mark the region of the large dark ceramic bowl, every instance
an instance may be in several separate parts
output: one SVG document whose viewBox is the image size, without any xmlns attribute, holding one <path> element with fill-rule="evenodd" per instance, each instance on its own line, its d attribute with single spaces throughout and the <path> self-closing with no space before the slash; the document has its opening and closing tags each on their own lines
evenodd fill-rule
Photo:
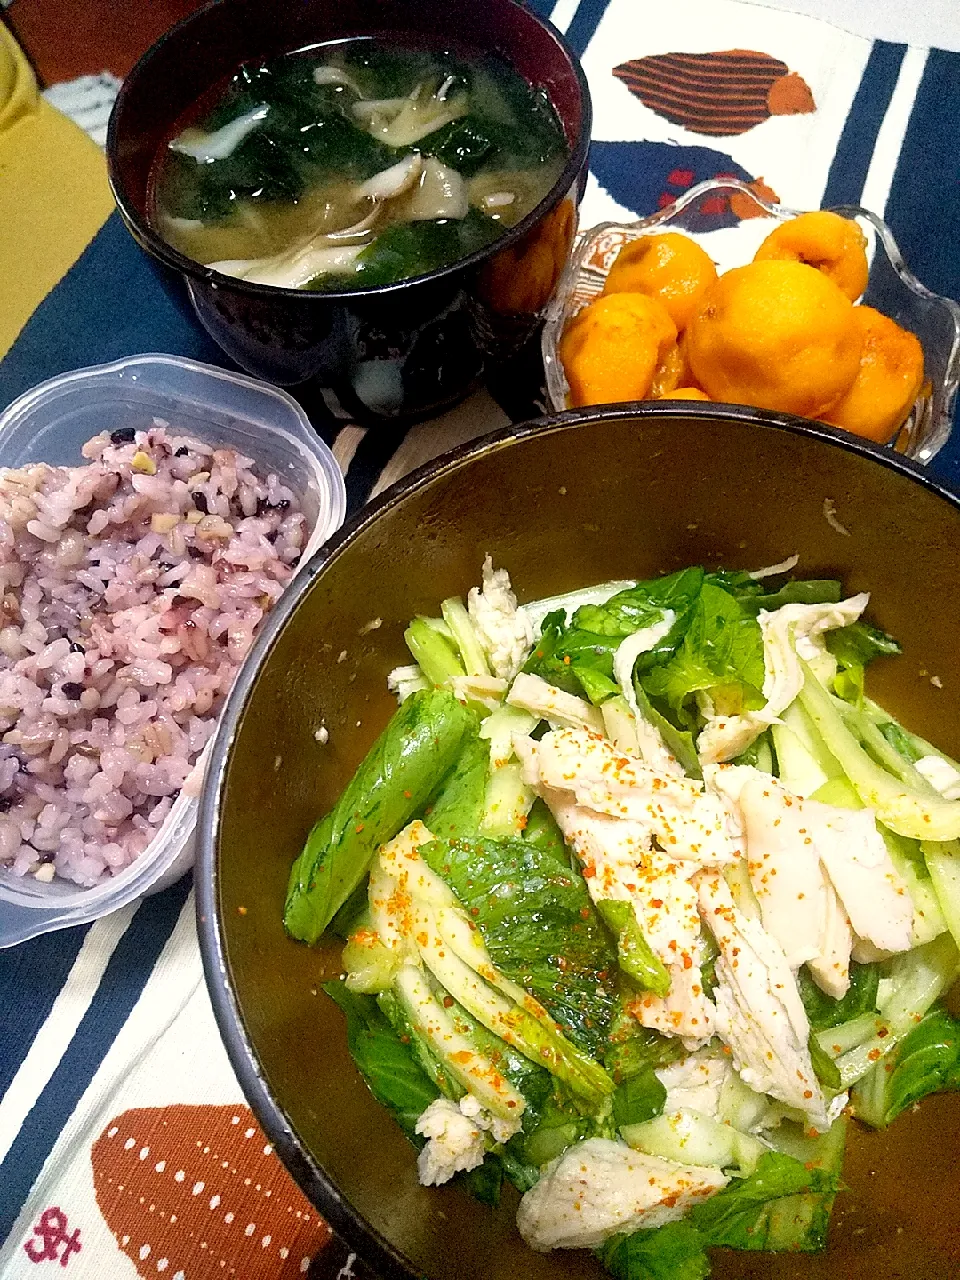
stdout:
<svg viewBox="0 0 960 1280">
<path fill-rule="evenodd" d="M 229 699 L 204 798 L 198 875 L 201 941 L 215 1012 L 245 1093 L 280 1154 L 319 1210 L 382 1275 L 433 1280 L 599 1280 L 602 1271 L 588 1252 L 535 1255 L 523 1245 L 513 1223 L 517 1197 L 511 1191 L 494 1211 L 454 1187 L 420 1188 L 413 1149 L 364 1086 L 347 1054 L 342 1016 L 317 985 L 338 972 L 337 947 L 306 948 L 285 937 L 281 917 L 288 870 L 312 824 L 333 802 L 396 705 L 386 689 L 387 671 L 406 660 L 402 632 L 411 616 L 474 584 L 485 552 L 509 570 L 522 601 L 603 580 L 652 575 L 690 564 L 754 568 L 799 552 L 802 574 L 842 577 L 849 591 L 871 591 L 870 617 L 901 639 L 904 655 L 870 672 L 876 695 L 892 712 L 953 755 L 960 753 L 960 501 L 910 462 L 827 429 L 736 407 L 660 405 L 580 411 L 501 432 L 439 460 L 388 491 L 317 553 L 299 584 L 277 607 Z M 960 1275 L 960 1221 L 957 1209 L 960 1096 L 930 1098 L 882 1135 L 854 1126 L 829 1247 L 823 1255 L 716 1254 L 715 1278 L 785 1280 L 943 1280 Z M 313 736 L 322 722 L 330 733 L 325 746 Z"/>
<path fill-rule="evenodd" d="M 218 0 L 176 25 L 141 58 L 122 86 L 111 119 L 107 147 L 110 180 L 122 219 L 138 243 L 158 260 L 182 274 L 199 317 L 213 338 L 241 367 L 272 382 L 292 386 L 312 380 L 334 392 L 347 411 L 364 422 L 409 420 L 431 414 L 461 398 L 488 365 L 516 353 L 536 330 L 572 246 L 590 135 L 591 113 L 588 89 L 578 62 L 557 31 L 515 0 Z M 546 90 L 560 118 L 569 148 L 569 159 L 553 188 L 530 214 L 491 245 L 431 275 L 363 291 L 312 293 L 238 281 L 195 262 L 168 245 L 147 219 L 150 169 L 178 120 L 200 96 L 248 60 L 268 58 L 328 40 L 368 35 L 416 44 L 500 52 L 529 83 Z"/>
</svg>

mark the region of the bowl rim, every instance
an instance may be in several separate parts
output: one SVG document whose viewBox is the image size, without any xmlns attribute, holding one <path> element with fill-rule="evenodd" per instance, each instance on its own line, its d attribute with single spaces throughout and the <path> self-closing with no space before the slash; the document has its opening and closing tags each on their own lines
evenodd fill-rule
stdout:
<svg viewBox="0 0 960 1280">
<path fill-rule="evenodd" d="M 387 1280 L 415 1280 L 419 1273 L 402 1254 L 350 1204 L 301 1140 L 280 1104 L 272 1095 L 249 1034 L 230 978 L 219 908 L 219 860 L 220 806 L 226 774 L 248 698 L 263 665 L 286 624 L 325 566 L 335 559 L 388 510 L 443 475 L 459 470 L 475 459 L 545 432 L 558 433 L 603 421 L 643 418 L 699 417 L 717 421 L 752 421 L 759 426 L 821 441 L 826 445 L 859 455 L 900 474 L 960 510 L 960 493 L 918 464 L 884 447 L 811 420 L 737 405 L 661 401 L 585 407 L 505 427 L 471 440 L 408 473 L 355 513 L 311 558 L 290 590 L 271 612 L 225 702 L 205 779 L 197 831 L 196 898 L 197 928 L 204 973 L 217 1025 L 242 1092 L 289 1172 L 328 1222 L 364 1260 Z"/>
<path fill-rule="evenodd" d="M 347 303 L 352 299 L 388 297 L 407 286 L 443 280 L 452 274 L 481 264 L 498 252 L 517 244 L 539 221 L 566 197 L 586 165 L 593 125 L 592 97 L 580 60 L 557 27 L 521 2 L 510 0 L 533 24 L 540 27 L 560 49 L 576 81 L 581 107 L 580 131 L 560 174 L 543 198 L 523 219 L 487 245 L 432 272 L 381 285 L 351 290 L 313 291 L 253 283 L 215 271 L 175 249 L 156 232 L 147 218 L 142 217 L 121 183 L 116 156 L 126 102 L 136 90 L 160 49 L 213 11 L 230 4 L 233 0 L 211 0 L 175 23 L 142 54 L 122 83 L 109 118 L 106 146 L 108 182 L 122 220 L 139 245 L 165 265 L 196 282 L 214 288 L 227 288 L 254 298 L 304 300 L 314 304 Z"/>
<path fill-rule="evenodd" d="M 569 317 L 568 306 L 594 245 L 601 237 L 613 231 L 623 232 L 637 237 L 652 233 L 665 224 L 669 227 L 678 214 L 704 196 L 716 191 L 737 192 L 748 198 L 768 216 L 783 222 L 808 212 L 788 205 L 769 201 L 746 182 L 733 177 L 708 179 L 691 187 L 655 213 L 631 221 L 607 220 L 581 230 L 546 311 L 539 344 L 545 372 L 547 405 L 553 413 L 565 412 L 559 403 L 566 382 L 559 355 L 561 334 Z M 960 303 L 946 295 L 937 294 L 924 285 L 909 268 L 890 227 L 881 216 L 857 204 L 830 205 L 826 210 L 853 220 L 862 218 L 871 225 L 893 270 L 907 289 L 919 297 L 941 306 L 952 324 L 952 340 L 942 383 L 944 398 L 938 420 L 917 455 L 924 462 L 929 462 L 944 447 L 951 435 L 957 394 L 960 387 Z M 896 451 L 895 440 L 885 447 L 890 452 Z"/>
</svg>

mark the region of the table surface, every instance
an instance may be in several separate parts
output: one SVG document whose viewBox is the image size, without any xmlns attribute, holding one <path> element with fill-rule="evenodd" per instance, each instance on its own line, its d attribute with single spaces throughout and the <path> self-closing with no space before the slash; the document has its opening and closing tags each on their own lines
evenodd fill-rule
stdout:
<svg viewBox="0 0 960 1280">
<path fill-rule="evenodd" d="M 43 87 L 80 76 L 108 70 L 122 78 L 140 55 L 170 26 L 200 6 L 202 0 L 13 0 L 6 12 L 7 19 L 29 57 Z"/>
<path fill-rule="evenodd" d="M 175 22 L 202 5 L 202 0 L 12 0 L 6 14 L 44 86 L 107 69 L 122 78 L 151 43 Z M 874 0 L 748 0 L 768 7 L 824 19 L 859 35 L 893 41 L 960 50 L 960 2 L 954 0 Z"/>
<path fill-rule="evenodd" d="M 40 965 L 32 985 L 33 1009 L 19 1001 L 18 956 L 0 952 L 0 1026 L 5 1008 L 29 1024 L 30 1058 L 16 1061 L 17 1081 L 0 1102 L 23 1109 L 23 1128 L 0 1154 L 0 1186 L 24 1203 L 22 1231 L 55 1210 L 82 1224 L 86 1271 L 65 1253 L 76 1276 L 94 1275 L 96 1258 L 118 1258 L 119 1229 L 112 1236 L 81 1194 L 69 1192 L 50 1164 L 89 1165 L 90 1139 L 126 1108 L 191 1103 L 189 1123 L 209 1124 L 212 1113 L 238 1114 L 239 1094 L 219 1045 L 199 971 L 187 881 L 131 911 L 98 923 L 84 941 L 78 929 L 18 948 L 23 964 Z M 923 204 L 938 173 L 955 185 L 960 175 L 960 155 L 938 156 L 924 183 L 909 191 L 898 174 L 904 138 L 922 160 L 923 133 L 908 134 L 907 124 L 921 81 L 949 84 L 960 95 L 960 67 L 922 51 L 865 45 L 858 52 L 825 27 L 808 33 L 798 29 L 796 55 L 805 71 L 825 73 L 816 98 L 822 107 L 794 172 L 754 138 L 719 145 L 741 158 L 755 176 L 777 174 L 783 201 L 813 208 L 834 183 L 858 184 L 854 199 L 878 192 L 876 207 L 900 212 L 908 198 L 914 202 L 903 216 L 908 258 L 929 285 L 960 296 L 960 272 L 935 245 L 956 243 L 960 228 L 952 205 L 931 237 L 925 229 L 935 223 Z M 3 12 L 46 85 L 107 69 L 121 77 L 164 28 L 198 6 L 195 0 L 13 0 Z M 757 7 L 733 33 L 722 23 L 715 48 L 768 48 L 775 9 L 819 17 L 866 38 L 960 50 L 960 0 L 785 0 L 746 0 Z M 413 430 L 398 448 L 352 426 L 341 429 L 334 446 L 354 505 L 433 453 L 508 420 L 500 405 L 484 392 L 442 420 Z M 110 318 L 136 308 L 141 288 L 149 289 L 157 320 L 152 334 L 183 333 L 172 302 L 161 294 L 115 217 L 97 239 L 60 297 L 84 318 L 76 293 L 92 280 L 110 293 Z M 0 403 L 45 376 L 124 353 L 122 343 L 140 334 L 84 330 L 64 333 L 48 309 L 34 323 L 0 373 Z M 674 141 L 668 128 L 649 121 L 634 135 L 605 100 L 610 64 L 624 55 L 606 45 L 604 31 L 582 20 L 577 34 L 596 95 L 597 167 L 626 147 L 660 147 Z M 860 78 L 870 58 L 887 77 L 886 94 L 867 146 L 843 123 L 848 107 L 870 125 L 871 100 L 860 100 Z M 631 32 L 635 53 L 687 46 L 659 43 L 670 22 L 669 5 L 650 15 L 660 26 Z M 604 11 L 600 0 L 558 0 L 552 15 L 563 28 L 575 14 Z M 90 1113 L 82 1135 L 75 1120 L 86 1080 L 103 1094 L 102 1111 Z M 589 221 L 610 215 L 612 199 L 592 182 Z M 143 1085 L 147 1041 L 169 1009 L 169 1029 L 149 1048 L 152 1076 L 148 1090 Z M 829 59 L 849 56 L 853 68 L 835 77 Z M 32 1073 L 49 1072 L 32 1109 Z M 14 1280 L 3 1255 L 4 1230 L 0 1230 L 0 1276 Z M 846 148 L 844 165 L 837 168 L 834 153 L 839 138 Z M 13 1233 L 11 1248 L 20 1256 L 27 1247 Z M 18 1278 L 35 1270 L 19 1256 Z M 192 348 L 184 353 L 215 360 L 216 354 Z M 611 161 L 610 185 L 623 175 Z"/>
</svg>

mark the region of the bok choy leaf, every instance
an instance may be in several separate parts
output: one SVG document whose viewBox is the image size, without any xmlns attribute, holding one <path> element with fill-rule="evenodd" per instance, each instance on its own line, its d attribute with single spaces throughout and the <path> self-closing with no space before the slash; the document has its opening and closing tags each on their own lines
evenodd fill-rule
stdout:
<svg viewBox="0 0 960 1280">
<path fill-rule="evenodd" d="M 716 702 L 722 699 L 725 712 L 732 714 L 764 705 L 762 690 L 765 674 L 763 637 L 756 619 L 745 612 L 739 602 L 724 589 L 705 582 L 697 599 L 689 624 L 679 648 L 669 661 L 640 674 L 640 680 L 646 692 L 656 704 L 667 708 L 668 717 L 681 728 L 693 728 L 697 721 L 697 710 L 692 701 L 697 693 L 710 694 Z"/>
<path fill-rule="evenodd" d="M 459 702 L 449 690 L 435 689 L 414 694 L 398 708 L 342 793 L 333 810 L 316 824 L 291 872 L 284 914 L 285 929 L 296 939 L 315 944 L 338 911 L 365 878 L 378 846 L 394 837 L 421 808 L 457 758 L 466 735 L 476 732 L 476 716 Z"/>
<path fill-rule="evenodd" d="M 553 849 L 523 838 L 436 841 L 418 850 L 433 871 L 448 884 L 480 932 L 496 966 L 536 998 L 558 1022 L 565 1035 L 590 1054 L 597 1051 L 608 1030 L 616 1008 L 616 955 L 581 877 Z"/>
<path fill-rule="evenodd" d="M 752 1251 L 814 1251 L 823 1247 L 830 1204 L 840 1185 L 838 1174 L 777 1151 L 770 1151 L 761 1156 L 753 1173 L 746 1178 L 733 1180 L 717 1194 L 691 1210 L 690 1217 L 706 1244 Z M 823 1211 L 812 1215 L 803 1212 L 805 1196 L 821 1197 L 818 1207 Z"/>
<path fill-rule="evenodd" d="M 700 1233 L 688 1221 L 682 1220 L 651 1230 L 643 1230 L 627 1235 L 622 1234 L 612 1237 L 598 1250 L 598 1258 L 615 1280 L 703 1280 L 710 1275 L 710 1265 Z"/>
<path fill-rule="evenodd" d="M 324 985 L 323 989 L 345 1014 L 349 1051 L 375 1098 L 391 1112 L 405 1133 L 419 1145 L 423 1142 L 415 1134 L 416 1121 L 428 1105 L 440 1095 L 440 1091 L 417 1061 L 409 1045 L 404 1044 L 381 1012 L 372 996 L 353 993 L 338 979 Z"/>
<path fill-rule="evenodd" d="M 904 1111 L 931 1093 L 960 1090 L 960 1021 L 940 1008 L 931 1011 L 904 1038 L 896 1048 L 888 1061 L 879 1061 L 855 1087 L 852 1096 L 855 1114 L 874 1128 L 884 1128 Z"/>
<path fill-rule="evenodd" d="M 799 696 L 801 703 L 829 750 L 835 757 L 865 806 L 875 809 L 879 821 L 898 834 L 921 840 L 948 841 L 960 837 L 960 801 L 946 801 L 934 795 L 919 793 L 879 765 L 865 749 L 808 665 L 800 658 L 805 678 Z"/>
</svg>

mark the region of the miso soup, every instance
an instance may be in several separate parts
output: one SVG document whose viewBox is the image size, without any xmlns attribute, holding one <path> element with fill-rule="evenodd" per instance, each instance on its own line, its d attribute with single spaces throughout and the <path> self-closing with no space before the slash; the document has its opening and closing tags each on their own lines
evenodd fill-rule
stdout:
<svg viewBox="0 0 960 1280">
<path fill-rule="evenodd" d="M 362 37 L 243 66 L 226 85 L 207 96 L 158 156 L 152 177 L 152 222 L 161 235 L 182 253 L 225 274 L 256 283 L 308 290 L 360 290 L 430 273 L 489 244 L 529 213 L 549 193 L 568 157 L 563 130 L 544 90 L 532 87 L 501 57 L 397 47 Z"/>
</svg>

